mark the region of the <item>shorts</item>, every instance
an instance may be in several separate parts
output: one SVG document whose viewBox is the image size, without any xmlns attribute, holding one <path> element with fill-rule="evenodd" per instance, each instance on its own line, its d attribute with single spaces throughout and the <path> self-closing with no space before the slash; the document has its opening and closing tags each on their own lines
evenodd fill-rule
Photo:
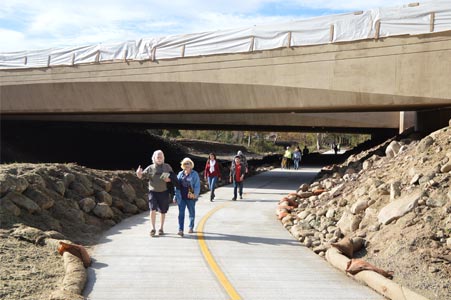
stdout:
<svg viewBox="0 0 451 300">
<path fill-rule="evenodd" d="M 148 195 L 149 203 L 149 207 L 151 211 L 156 210 L 163 214 L 167 213 L 167 212 L 169 208 L 169 204 L 170 196 L 168 191 L 167 190 L 163 192 L 158 192 L 150 191 Z"/>
</svg>

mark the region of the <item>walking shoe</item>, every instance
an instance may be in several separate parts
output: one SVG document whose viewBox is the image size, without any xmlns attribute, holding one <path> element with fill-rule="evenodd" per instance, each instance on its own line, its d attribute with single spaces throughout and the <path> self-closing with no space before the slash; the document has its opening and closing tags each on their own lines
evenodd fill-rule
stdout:
<svg viewBox="0 0 451 300">
<path fill-rule="evenodd" d="M 232 201 L 236 201 L 236 197 L 234 197 L 233 196 Z"/>
<path fill-rule="evenodd" d="M 183 231 L 179 231 L 177 234 L 182 237 L 184 236 L 184 235 Z"/>
<path fill-rule="evenodd" d="M 189 233 L 194 233 L 193 229 L 190 228 L 188 232 Z"/>
<path fill-rule="evenodd" d="M 163 236 L 164 234 L 164 233 L 163 229 L 159 229 L 159 236 Z"/>
<path fill-rule="evenodd" d="M 155 229 L 152 229 L 150 232 L 150 236 L 153 237 L 154 237 L 156 232 Z"/>
<path fill-rule="evenodd" d="M 240 199 L 243 199 L 242 195 L 240 195 Z"/>
</svg>

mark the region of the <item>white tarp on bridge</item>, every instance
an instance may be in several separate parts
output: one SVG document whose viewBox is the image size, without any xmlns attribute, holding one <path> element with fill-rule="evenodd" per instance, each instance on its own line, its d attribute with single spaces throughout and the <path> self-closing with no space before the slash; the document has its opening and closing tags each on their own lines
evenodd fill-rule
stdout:
<svg viewBox="0 0 451 300">
<path fill-rule="evenodd" d="M 451 30 L 451 0 L 435 0 L 396 7 L 375 9 L 367 11 L 320 17 L 281 23 L 255 26 L 246 28 L 152 38 L 145 38 L 135 41 L 113 44 L 101 44 L 83 47 L 0 53 L 0 69 L 29 68 L 71 65 L 109 61 L 132 61 L 153 60 L 230 53 L 239 53 L 290 47 L 322 44 L 378 38 L 408 34 L 415 35 L 446 31 Z"/>
</svg>

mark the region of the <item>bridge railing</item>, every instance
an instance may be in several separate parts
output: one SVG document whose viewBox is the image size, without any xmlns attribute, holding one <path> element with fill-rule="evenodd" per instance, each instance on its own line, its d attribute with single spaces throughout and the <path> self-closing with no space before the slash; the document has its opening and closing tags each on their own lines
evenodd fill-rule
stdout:
<svg viewBox="0 0 451 300">
<path fill-rule="evenodd" d="M 451 30 L 451 0 L 435 0 L 419 3 L 413 3 L 398 7 L 376 9 L 281 23 L 255 26 L 246 28 L 152 38 L 145 38 L 135 41 L 113 44 L 102 44 L 72 48 L 54 49 L 0 53 L 0 69 L 35 68 L 44 68 L 56 66 L 71 66 L 80 64 L 119 61 L 137 61 L 167 59 L 231 53 L 242 53 L 290 47 L 372 39 L 406 34 L 415 35 Z"/>
</svg>

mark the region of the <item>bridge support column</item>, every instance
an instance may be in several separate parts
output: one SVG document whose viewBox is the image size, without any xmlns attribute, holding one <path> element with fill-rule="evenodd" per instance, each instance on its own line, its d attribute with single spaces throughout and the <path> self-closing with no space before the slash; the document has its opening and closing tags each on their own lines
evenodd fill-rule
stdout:
<svg viewBox="0 0 451 300">
<path fill-rule="evenodd" d="M 444 127 L 450 126 L 451 112 L 451 108 L 447 108 L 445 109 L 421 111 L 414 112 L 416 113 L 415 122 L 415 130 L 422 133 L 427 134 L 434 131 Z"/>
<path fill-rule="evenodd" d="M 399 129 L 399 133 L 401 133 L 410 128 L 411 128 L 415 127 L 416 117 L 416 112 L 412 111 L 401 111 L 399 121 L 400 119 Z"/>
</svg>

